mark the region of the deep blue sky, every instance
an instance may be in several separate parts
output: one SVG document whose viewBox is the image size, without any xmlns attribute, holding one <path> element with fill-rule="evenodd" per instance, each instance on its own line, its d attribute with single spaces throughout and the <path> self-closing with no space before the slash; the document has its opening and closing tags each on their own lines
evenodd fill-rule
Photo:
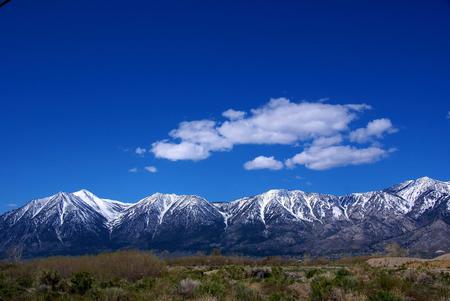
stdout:
<svg viewBox="0 0 450 301">
<path fill-rule="evenodd" d="M 450 108 L 450 4 L 443 0 L 417 1 L 239 1 L 52 1 L 14 0 L 0 9 L 0 138 L 0 211 L 8 210 L 11 203 L 20 205 L 33 198 L 47 196 L 59 191 L 71 191 L 86 188 L 101 196 L 132 202 L 157 191 L 201 195 L 210 200 L 228 200 L 274 188 L 298 189 L 340 194 L 381 188 L 408 179 L 425 175 L 450 181 L 450 119 L 446 118 Z M 241 164 L 259 155 L 273 155 L 283 160 L 301 151 L 291 146 L 238 145 L 228 152 L 216 152 L 203 161 L 168 161 L 149 154 L 142 158 L 131 151 L 139 146 L 148 148 L 153 142 L 168 138 L 168 132 L 180 122 L 207 118 L 219 120 L 222 112 L 230 108 L 247 111 L 260 106 L 277 97 L 285 97 L 297 102 L 329 98 L 329 104 L 366 103 L 374 108 L 363 113 L 354 125 L 365 126 L 369 120 L 388 117 L 399 131 L 383 138 L 383 146 L 398 148 L 386 158 L 376 163 L 318 171 L 299 166 L 294 169 L 246 171 Z M 133 166 L 140 169 L 149 165 L 157 167 L 158 173 L 128 172 Z"/>
</svg>

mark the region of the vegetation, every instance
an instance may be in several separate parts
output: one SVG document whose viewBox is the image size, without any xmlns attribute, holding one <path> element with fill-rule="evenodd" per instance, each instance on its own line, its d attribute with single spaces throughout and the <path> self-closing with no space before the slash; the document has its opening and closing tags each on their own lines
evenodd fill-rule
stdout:
<svg viewBox="0 0 450 301">
<path fill-rule="evenodd" d="M 450 300 L 450 272 L 449 267 L 437 269 L 431 266 L 422 265 L 412 268 L 405 265 L 394 268 L 372 267 L 368 265 L 364 257 L 345 258 L 333 261 L 323 259 L 299 261 L 272 257 L 263 259 L 223 256 L 216 250 L 210 255 L 200 255 L 174 258 L 166 256 L 161 259 L 148 252 L 128 251 L 101 254 L 94 256 L 66 257 L 55 257 L 25 261 L 9 261 L 0 263 L 0 300 L 102 300 L 106 301 L 137 300 L 202 300 L 206 301 L 223 300 L 255 301 L 270 300 L 308 300 L 319 301 L 326 300 L 347 301 L 365 300 L 372 301 L 423 300 Z"/>
</svg>

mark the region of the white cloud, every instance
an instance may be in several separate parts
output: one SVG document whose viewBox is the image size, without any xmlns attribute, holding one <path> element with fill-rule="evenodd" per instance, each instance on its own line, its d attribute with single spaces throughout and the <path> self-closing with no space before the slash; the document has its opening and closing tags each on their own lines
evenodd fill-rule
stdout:
<svg viewBox="0 0 450 301">
<path fill-rule="evenodd" d="M 152 151 L 157 158 L 162 158 L 167 159 L 172 161 L 185 160 L 191 160 L 196 161 L 205 159 L 210 156 L 210 151 L 202 145 L 189 142 L 174 143 L 163 141 L 159 141 L 152 144 Z"/>
<path fill-rule="evenodd" d="M 372 108 L 366 104 L 330 104 L 323 102 L 304 102 L 296 103 L 284 98 L 272 99 L 264 105 L 246 112 L 229 109 L 221 114 L 227 119 L 220 122 L 207 119 L 181 122 L 176 129 L 169 132 L 170 139 L 163 140 L 154 142 L 150 151 L 158 158 L 162 158 L 174 161 L 183 160 L 191 160 L 196 161 L 208 158 L 213 152 L 222 151 L 229 151 L 236 145 L 244 144 L 271 145 L 272 144 L 302 146 L 304 150 L 283 163 L 271 157 L 260 156 L 244 164 L 244 168 L 248 170 L 257 169 L 266 169 L 279 170 L 285 166 L 290 167 L 302 165 L 315 170 L 322 170 L 341 166 L 365 164 L 377 161 L 385 157 L 390 151 L 384 149 L 375 142 L 386 134 L 397 131 L 388 118 L 376 119 L 368 123 L 366 127 L 352 130 L 351 124 L 363 111 Z M 358 148 L 351 144 L 371 142 L 373 146 L 365 148 Z"/>
<path fill-rule="evenodd" d="M 266 169 L 275 170 L 279 170 L 283 168 L 283 163 L 280 161 L 276 160 L 273 156 L 269 157 L 262 156 L 258 156 L 252 160 L 247 162 L 243 165 L 246 170 Z"/>
<path fill-rule="evenodd" d="M 338 135 L 327 137 L 321 137 L 314 139 L 312 145 L 315 146 L 329 146 L 339 144 L 343 141 L 342 135 L 338 134 Z"/>
<path fill-rule="evenodd" d="M 288 145 L 317 138 L 334 136 L 349 130 L 349 124 L 357 117 L 357 113 L 370 108 L 367 104 L 358 104 L 336 105 L 319 102 L 314 103 L 308 102 L 294 103 L 285 98 L 271 99 L 267 104 L 252 110 L 246 118 L 245 112 L 229 109 L 222 114 L 230 119 L 220 123 L 210 120 L 199 120 L 180 123 L 178 127 L 168 134 L 174 141 L 163 140 L 153 143 L 151 151 L 159 158 L 163 158 L 171 160 L 200 160 L 208 158 L 211 152 L 218 151 L 227 151 L 232 149 L 234 145 L 245 144 L 281 144 Z"/>
<path fill-rule="evenodd" d="M 130 169 L 129 168 L 128 172 L 133 173 L 134 173 L 138 172 L 138 168 L 135 167 Z"/>
<path fill-rule="evenodd" d="M 158 171 L 156 167 L 154 166 L 147 166 L 146 165 L 145 170 L 151 173 L 156 173 Z"/>
<path fill-rule="evenodd" d="M 198 121 L 184 122 L 180 123 L 178 128 L 171 131 L 169 134 L 172 138 L 177 138 L 182 141 L 200 145 L 209 151 L 217 151 L 228 150 L 232 148 L 231 142 L 227 139 L 219 134 L 216 122 L 209 120 L 200 120 Z"/>
<path fill-rule="evenodd" d="M 447 118 L 450 119 L 450 111 L 448 111 Z"/>
<path fill-rule="evenodd" d="M 389 151 L 383 149 L 378 147 L 358 148 L 350 146 L 339 145 L 335 146 L 312 146 L 306 149 L 302 152 L 289 159 L 284 163 L 290 168 L 296 165 L 303 165 L 309 169 L 318 170 L 324 170 L 336 167 L 365 164 L 377 161 L 388 155 Z"/>
<path fill-rule="evenodd" d="M 14 203 L 8 203 L 6 206 L 10 208 L 14 208 L 18 207 L 18 204 Z"/>
<path fill-rule="evenodd" d="M 336 105 L 321 103 L 310 103 L 306 102 L 298 103 L 294 103 L 285 98 L 271 99 L 267 104 L 259 108 L 251 110 L 251 115 L 246 118 L 234 121 L 225 121 L 218 129 L 219 133 L 234 144 L 291 144 L 321 136 L 329 136 L 347 130 L 349 123 L 356 118 L 356 112 L 361 110 L 367 108 L 367 105 Z"/>
<path fill-rule="evenodd" d="M 222 116 L 231 120 L 235 120 L 242 119 L 246 114 L 247 113 L 243 111 L 239 111 L 232 109 L 228 109 L 222 113 Z"/>
<path fill-rule="evenodd" d="M 380 118 L 382 119 L 377 119 L 369 122 L 365 128 L 360 128 L 350 133 L 349 137 L 351 142 L 363 143 L 371 141 L 375 138 L 382 138 L 383 135 L 387 133 L 393 133 L 397 131 L 397 129 L 393 127 L 392 123 L 389 119 L 385 118 Z"/>
<path fill-rule="evenodd" d="M 148 151 L 144 148 L 138 147 L 135 149 L 135 153 L 140 156 L 144 156 L 144 154 Z"/>
</svg>

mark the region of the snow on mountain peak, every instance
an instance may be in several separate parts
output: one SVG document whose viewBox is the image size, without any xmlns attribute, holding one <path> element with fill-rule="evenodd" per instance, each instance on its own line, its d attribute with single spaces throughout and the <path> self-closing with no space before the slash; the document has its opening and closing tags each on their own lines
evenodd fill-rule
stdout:
<svg viewBox="0 0 450 301">
<path fill-rule="evenodd" d="M 408 200 L 415 200 L 422 195 L 432 190 L 438 193 L 442 194 L 446 194 L 450 193 L 450 186 L 448 182 L 441 181 L 437 180 L 427 177 L 422 177 L 415 180 L 410 180 L 394 186 L 387 190 L 390 191 Z"/>
<path fill-rule="evenodd" d="M 175 213 L 183 215 L 202 216 L 210 214 L 223 216 L 226 227 L 237 221 L 251 222 L 258 221 L 266 224 L 274 217 L 282 216 L 288 219 L 295 219 L 300 221 L 325 223 L 333 219 L 343 220 L 360 219 L 383 212 L 391 212 L 397 215 L 413 214 L 418 216 L 430 208 L 434 208 L 436 200 L 441 196 L 450 194 L 450 182 L 438 181 L 425 176 L 414 180 L 409 180 L 385 190 L 362 193 L 355 193 L 344 196 L 339 196 L 315 193 L 308 193 L 298 190 L 272 189 L 255 196 L 242 198 L 228 203 L 213 204 L 196 195 L 184 195 L 155 193 L 133 204 L 122 203 L 117 201 L 100 198 L 88 190 L 84 189 L 72 193 L 60 192 L 47 198 L 33 200 L 28 204 L 4 215 L 13 217 L 14 222 L 24 217 L 34 218 L 43 210 L 56 210 L 61 213 L 62 223 L 67 212 L 73 212 L 84 215 L 97 213 L 105 219 L 105 224 L 110 228 L 119 222 L 125 216 L 130 217 L 142 214 L 160 224 L 166 216 Z"/>
<path fill-rule="evenodd" d="M 266 196 L 273 195 L 277 195 L 284 194 L 289 191 L 285 189 L 271 189 L 259 195 L 263 196 L 261 195 L 268 195 Z"/>
<path fill-rule="evenodd" d="M 199 196 L 195 195 L 187 195 L 167 194 L 158 192 L 144 198 L 134 205 L 149 203 L 153 203 L 164 202 L 172 204 L 173 203 L 184 203 L 184 204 L 196 202 L 207 202 L 205 199 Z"/>
<path fill-rule="evenodd" d="M 86 204 L 92 208 L 101 215 L 109 222 L 113 220 L 128 207 L 131 205 L 128 204 L 112 200 L 103 199 L 98 197 L 88 190 L 83 189 L 72 193 L 72 194 L 82 200 Z"/>
</svg>

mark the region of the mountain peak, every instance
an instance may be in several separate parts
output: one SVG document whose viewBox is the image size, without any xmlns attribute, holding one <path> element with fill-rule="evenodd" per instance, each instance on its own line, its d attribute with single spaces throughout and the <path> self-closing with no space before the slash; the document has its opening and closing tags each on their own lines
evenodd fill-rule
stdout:
<svg viewBox="0 0 450 301">
<path fill-rule="evenodd" d="M 91 192 L 85 189 L 82 189 L 71 194 L 73 195 L 81 200 L 92 208 L 104 217 L 109 222 L 116 218 L 125 208 L 130 205 L 111 200 L 108 200 L 100 198 Z"/>
<path fill-rule="evenodd" d="M 433 179 L 429 177 L 424 176 L 414 180 L 409 180 L 399 184 L 387 189 L 387 191 L 395 194 L 407 200 L 415 200 L 421 196 L 431 191 L 441 194 L 450 194 L 450 183 L 438 180 Z"/>
<path fill-rule="evenodd" d="M 175 194 L 170 194 L 157 192 L 147 197 L 142 200 L 153 199 L 160 199 L 176 201 L 181 200 L 197 199 L 201 199 L 203 200 L 205 199 L 201 197 L 196 195 L 180 194 L 181 195 Z"/>
<path fill-rule="evenodd" d="M 258 195 L 259 196 L 263 197 L 280 196 L 285 196 L 291 194 L 305 194 L 305 192 L 301 190 L 297 190 L 279 189 L 271 189 Z"/>
<path fill-rule="evenodd" d="M 429 183 L 442 182 L 438 180 L 436 180 L 427 176 L 423 176 L 424 177 L 417 178 L 416 180 L 412 180 L 415 182 L 420 183 Z"/>
<path fill-rule="evenodd" d="M 81 195 L 83 194 L 91 196 L 95 196 L 95 194 L 90 191 L 86 189 L 81 189 L 81 190 L 73 192 L 74 195 Z"/>
<path fill-rule="evenodd" d="M 156 193 L 132 205 L 100 198 L 84 188 L 73 193 L 61 192 L 46 198 L 33 200 L 24 206 L 0 216 L 0 253 L 8 248 L 11 243 L 27 239 L 26 251 L 30 254 L 41 255 L 62 252 L 86 252 L 86 246 L 99 249 L 124 247 L 190 250 L 209 249 L 213 243 L 234 252 L 246 252 L 255 248 L 265 254 L 274 254 L 281 251 L 287 254 L 297 254 L 299 250 L 309 250 L 320 254 L 325 250 L 331 254 L 354 251 L 353 238 L 356 234 L 361 240 L 362 245 L 358 252 L 373 251 L 372 246 L 381 240 L 396 237 L 400 240 L 407 235 L 413 235 L 423 228 L 423 220 L 443 220 L 449 216 L 450 183 L 426 177 L 413 179 L 384 190 L 341 196 L 282 189 L 272 189 L 260 194 L 225 203 L 213 204 L 200 196 Z M 429 245 L 429 238 L 420 236 L 422 240 L 417 246 L 422 251 L 424 245 Z M 336 234 L 331 243 L 328 235 L 331 229 Z M 448 247 L 447 240 L 443 240 L 438 248 Z M 86 236 L 91 240 L 86 242 Z"/>
<path fill-rule="evenodd" d="M 440 186 L 445 186 L 449 185 L 449 182 L 438 180 L 426 176 L 405 182 L 411 185 L 417 186 L 432 187 L 437 185 Z"/>
<path fill-rule="evenodd" d="M 261 194 L 262 195 L 276 195 L 285 194 L 290 191 L 284 189 L 271 189 Z"/>
<path fill-rule="evenodd" d="M 61 191 L 52 196 L 55 197 L 69 197 L 69 194 L 71 193 Z"/>
</svg>

